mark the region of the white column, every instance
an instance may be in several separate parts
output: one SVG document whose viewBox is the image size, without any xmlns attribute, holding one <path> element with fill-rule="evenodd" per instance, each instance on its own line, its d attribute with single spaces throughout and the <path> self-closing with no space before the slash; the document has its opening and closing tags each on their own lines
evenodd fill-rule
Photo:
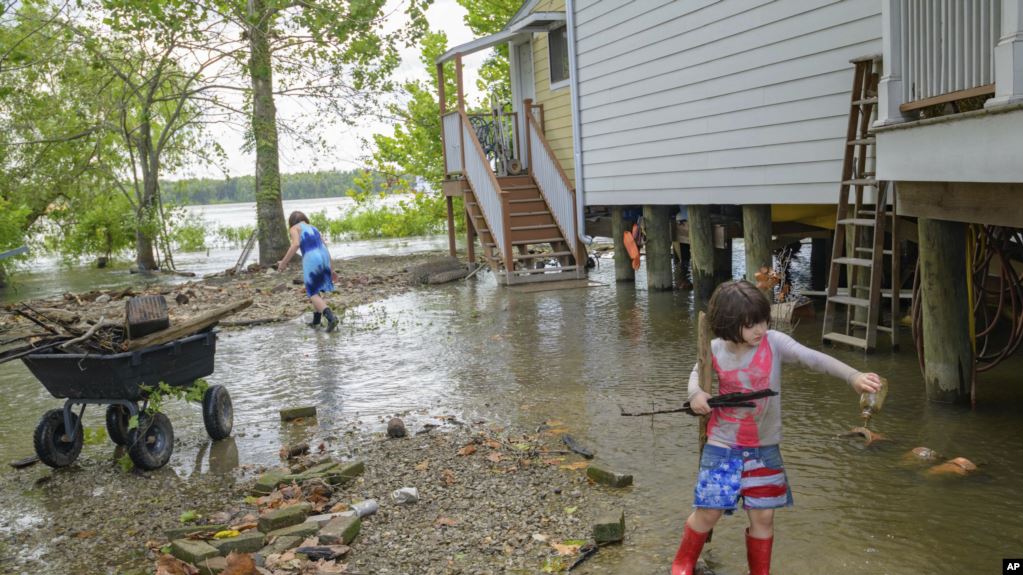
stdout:
<svg viewBox="0 0 1023 575">
<path fill-rule="evenodd" d="M 995 96 L 985 103 L 985 107 L 993 107 L 1023 102 L 1023 0 L 1001 0 L 1001 26 L 1000 38 L 994 50 Z"/>
<path fill-rule="evenodd" d="M 903 102 L 903 87 L 902 66 L 903 56 L 902 52 L 903 40 L 903 0 L 882 0 L 882 25 L 883 75 L 879 83 L 878 94 L 879 99 L 875 126 L 883 126 L 907 121 L 898 108 Z"/>
</svg>

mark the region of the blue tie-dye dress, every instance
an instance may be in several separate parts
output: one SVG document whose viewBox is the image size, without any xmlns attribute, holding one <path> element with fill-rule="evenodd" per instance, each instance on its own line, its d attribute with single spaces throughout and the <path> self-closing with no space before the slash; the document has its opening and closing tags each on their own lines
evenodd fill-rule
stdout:
<svg viewBox="0 0 1023 575">
<path fill-rule="evenodd" d="M 334 292 L 329 253 L 317 228 L 302 221 L 300 225 L 300 250 L 302 255 L 304 282 L 307 295 L 311 297 L 322 292 Z"/>
</svg>

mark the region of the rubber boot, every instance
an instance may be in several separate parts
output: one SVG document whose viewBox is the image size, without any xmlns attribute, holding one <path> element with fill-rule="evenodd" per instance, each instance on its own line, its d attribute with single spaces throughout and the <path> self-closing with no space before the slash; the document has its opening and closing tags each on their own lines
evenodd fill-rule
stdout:
<svg viewBox="0 0 1023 575">
<path fill-rule="evenodd" d="M 702 533 L 692 530 L 687 522 L 684 528 L 684 533 L 671 568 L 671 575 L 693 575 L 695 572 L 695 565 L 710 531 Z"/>
<path fill-rule="evenodd" d="M 330 308 L 325 308 L 322 315 L 326 318 L 328 323 L 326 331 L 330 332 L 334 331 L 339 323 L 339 319 L 337 317 Z"/>
<path fill-rule="evenodd" d="M 769 575 L 773 542 L 773 537 L 764 539 L 752 537 L 747 528 L 746 533 L 747 559 L 750 571 L 750 575 Z"/>
<path fill-rule="evenodd" d="M 321 312 L 314 312 L 312 321 L 307 325 L 314 328 L 321 326 Z"/>
</svg>

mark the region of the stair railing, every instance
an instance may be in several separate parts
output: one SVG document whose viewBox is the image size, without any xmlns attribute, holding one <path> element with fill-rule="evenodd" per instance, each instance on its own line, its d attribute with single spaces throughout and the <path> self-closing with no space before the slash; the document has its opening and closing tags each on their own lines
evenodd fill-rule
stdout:
<svg viewBox="0 0 1023 575">
<path fill-rule="evenodd" d="M 488 229 L 504 261 L 508 280 L 512 279 L 510 271 L 514 266 L 512 258 L 510 235 L 507 231 L 506 223 L 508 207 L 495 174 L 491 168 L 490 163 L 465 112 L 458 111 L 461 123 L 462 161 L 464 174 L 470 185 L 482 212 Z"/>
<path fill-rule="evenodd" d="M 526 100 L 526 135 L 529 172 L 536 182 L 540 191 L 550 208 L 551 213 L 575 259 L 576 265 L 581 266 L 585 264 L 585 257 L 580 252 L 577 238 L 576 211 L 578 207 L 575 191 L 544 136 L 543 131 L 532 112 L 531 101 Z"/>
</svg>

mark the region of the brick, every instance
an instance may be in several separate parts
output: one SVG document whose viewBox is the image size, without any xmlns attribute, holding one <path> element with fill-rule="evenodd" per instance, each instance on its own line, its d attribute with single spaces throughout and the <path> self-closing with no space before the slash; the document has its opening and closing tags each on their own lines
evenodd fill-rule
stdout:
<svg viewBox="0 0 1023 575">
<path fill-rule="evenodd" d="M 282 536 L 277 538 L 270 544 L 259 551 L 259 554 L 265 557 L 275 554 L 279 554 L 299 546 L 303 541 L 303 537 L 297 536 Z"/>
<path fill-rule="evenodd" d="M 243 533 L 235 537 L 217 540 L 211 540 L 209 544 L 218 549 L 220 555 L 227 556 L 230 552 L 235 551 L 245 553 L 251 553 L 264 548 L 266 537 L 262 532 L 251 530 Z"/>
<path fill-rule="evenodd" d="M 633 476 L 629 474 L 620 474 L 591 464 L 587 469 L 587 477 L 597 483 L 617 488 L 621 488 L 629 486 L 633 484 Z"/>
<path fill-rule="evenodd" d="M 316 522 L 322 529 L 328 522 L 337 517 L 357 517 L 356 511 L 343 511 L 345 512 L 331 513 L 307 517 L 307 522 Z"/>
<path fill-rule="evenodd" d="M 212 558 L 206 559 L 196 565 L 198 567 L 200 575 L 217 575 L 227 568 L 227 561 L 225 557 L 214 557 Z"/>
<path fill-rule="evenodd" d="M 224 524 L 210 524 L 206 525 L 192 525 L 168 529 L 163 532 L 167 540 L 172 541 L 178 539 L 182 539 L 194 533 L 217 532 L 227 529 L 228 525 Z"/>
<path fill-rule="evenodd" d="M 280 470 L 272 470 L 262 474 L 253 487 L 250 492 L 253 495 L 269 495 L 283 479 L 289 475 L 286 471 Z"/>
<path fill-rule="evenodd" d="M 362 461 L 355 461 L 339 467 L 330 471 L 327 479 L 330 484 L 335 485 L 339 485 L 347 483 L 365 472 L 365 463 Z"/>
<path fill-rule="evenodd" d="M 218 556 L 219 552 L 216 548 L 202 541 L 196 541 L 184 539 L 178 539 L 171 542 L 171 554 L 175 557 L 190 564 L 197 564 L 205 559 Z"/>
<path fill-rule="evenodd" d="M 357 517 L 336 517 L 329 522 L 323 528 L 319 530 L 319 535 L 320 543 L 324 545 L 349 544 L 353 541 L 358 534 L 361 528 L 361 520 Z"/>
<path fill-rule="evenodd" d="M 278 537 L 289 536 L 308 537 L 314 535 L 316 535 L 319 530 L 319 525 L 314 522 L 306 521 L 306 522 L 270 532 L 266 535 L 271 539 Z"/>
<path fill-rule="evenodd" d="M 259 531 L 266 533 L 301 523 L 303 523 L 312 509 L 312 505 L 308 503 L 303 503 L 281 508 L 271 511 L 261 516 L 258 521 L 258 527 Z"/>
<path fill-rule="evenodd" d="M 597 544 L 620 542 L 624 539 L 625 529 L 625 525 L 624 510 L 618 512 L 605 515 L 594 524 L 593 531 L 594 539 Z"/>
<path fill-rule="evenodd" d="M 286 421 L 302 418 L 316 417 L 316 406 L 304 406 L 302 407 L 297 407 L 282 409 L 280 411 L 281 420 Z"/>
</svg>

